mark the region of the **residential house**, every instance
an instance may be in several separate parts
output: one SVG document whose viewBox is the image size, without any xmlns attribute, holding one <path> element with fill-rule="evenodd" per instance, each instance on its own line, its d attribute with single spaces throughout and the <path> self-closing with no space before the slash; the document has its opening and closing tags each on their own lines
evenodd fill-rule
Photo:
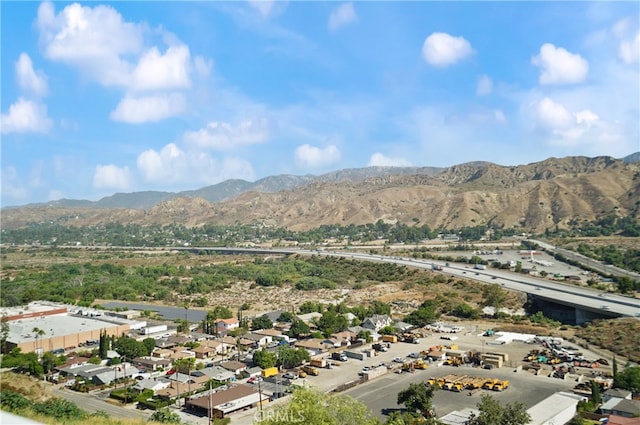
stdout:
<svg viewBox="0 0 640 425">
<path fill-rule="evenodd" d="M 262 334 L 255 332 L 249 332 L 242 336 L 243 339 L 247 339 L 255 342 L 255 343 L 258 347 L 262 347 L 266 346 L 273 341 L 273 336 L 266 334 Z"/>
<path fill-rule="evenodd" d="M 133 365 L 143 370 L 148 370 L 153 371 L 161 369 L 164 370 L 171 368 L 172 364 L 171 360 L 167 359 L 147 356 L 143 357 L 138 357 L 133 359 L 132 362 Z"/>
<path fill-rule="evenodd" d="M 162 358 L 166 359 L 170 358 L 171 355 L 173 355 L 174 351 L 170 349 L 166 349 L 162 348 L 164 349 L 157 349 L 152 352 L 152 357 Z"/>
<path fill-rule="evenodd" d="M 263 329 L 261 330 L 257 330 L 252 333 L 257 334 L 271 337 L 273 341 L 274 340 L 284 340 L 288 341 L 289 337 L 288 336 L 283 334 L 284 333 L 280 330 L 274 329 Z"/>
<path fill-rule="evenodd" d="M 309 338 L 311 339 L 300 340 L 295 342 L 294 347 L 299 348 L 303 348 L 310 352 L 312 356 L 328 351 L 328 348 L 323 339 L 315 338 Z"/>
<path fill-rule="evenodd" d="M 201 416 L 215 418 L 222 418 L 233 412 L 257 406 L 267 401 L 261 393 L 251 385 L 241 384 L 236 384 L 223 391 L 215 391 L 205 392 L 186 401 L 186 406 L 187 410 L 194 412 Z"/>
<path fill-rule="evenodd" d="M 606 402 L 602 405 L 600 409 L 601 413 L 620 416 L 629 418 L 634 417 L 640 417 L 640 400 L 636 400 L 623 398 L 612 397 Z"/>
<path fill-rule="evenodd" d="M 225 361 L 227 362 L 222 362 L 220 365 L 221 367 L 234 373 L 235 374 L 239 374 L 243 371 L 247 369 L 247 365 L 244 363 L 236 361 Z"/>
<path fill-rule="evenodd" d="M 397 331 L 401 332 L 405 332 L 411 330 L 415 326 L 411 324 L 406 322 L 400 321 L 395 321 L 391 326 Z"/>
<path fill-rule="evenodd" d="M 384 327 L 392 325 L 393 322 L 390 316 L 386 315 L 380 315 L 376 314 L 369 317 L 365 318 L 361 325 L 363 328 L 377 332 Z"/>
<path fill-rule="evenodd" d="M 323 341 L 325 345 L 328 349 L 339 348 L 345 346 L 350 346 L 351 344 L 352 343 L 348 340 L 344 340 L 346 339 L 331 337 L 333 338 L 327 338 L 323 340 Z"/>
<path fill-rule="evenodd" d="M 216 327 L 216 332 L 220 335 L 227 335 L 229 331 L 239 328 L 239 320 L 236 318 L 230 318 L 226 319 L 217 319 L 214 323 L 215 329 Z"/>
<path fill-rule="evenodd" d="M 201 345 L 197 347 L 190 350 L 190 351 L 194 353 L 196 358 L 199 359 L 205 359 L 209 358 L 214 357 L 217 355 L 217 351 L 215 348 L 207 346 L 208 345 Z"/>
<path fill-rule="evenodd" d="M 146 379 L 136 382 L 136 384 L 130 387 L 141 392 L 148 390 L 152 390 L 154 395 L 156 395 L 158 391 L 169 387 L 171 382 L 170 380 L 160 379 L 155 378 L 153 379 Z"/>
<path fill-rule="evenodd" d="M 344 330 L 346 331 L 343 331 L 331 334 L 331 337 L 351 342 L 353 342 L 357 340 L 357 333 L 353 332 L 349 330 Z"/>
<path fill-rule="evenodd" d="M 236 377 L 234 372 L 225 369 L 219 366 L 212 366 L 192 372 L 192 376 L 197 377 L 202 376 L 206 376 L 210 380 L 214 380 L 220 382 L 232 382 L 236 380 Z"/>
</svg>

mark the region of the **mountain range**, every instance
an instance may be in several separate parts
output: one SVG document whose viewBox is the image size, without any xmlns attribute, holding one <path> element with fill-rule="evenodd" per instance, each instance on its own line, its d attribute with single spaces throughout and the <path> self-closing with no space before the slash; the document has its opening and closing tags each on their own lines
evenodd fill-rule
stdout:
<svg viewBox="0 0 640 425">
<path fill-rule="evenodd" d="M 150 191 L 114 194 L 94 202 L 85 200 L 63 200 L 2 209 L 1 225 L 3 229 L 17 228 L 34 223 L 53 222 L 65 225 L 92 226 L 116 222 L 124 224 L 182 224 L 187 226 L 248 224 L 278 226 L 294 230 L 306 230 L 325 224 L 362 224 L 375 222 L 379 220 L 451 228 L 488 224 L 539 232 L 546 228 L 565 227 L 571 222 L 590 221 L 609 214 L 638 216 L 640 212 L 640 151 L 621 159 L 604 156 L 552 158 L 524 165 L 504 166 L 486 162 L 471 162 L 445 168 L 429 167 L 372 167 L 342 170 L 317 176 L 277 175 L 251 182 L 236 179 L 195 190 L 179 192 Z"/>
</svg>

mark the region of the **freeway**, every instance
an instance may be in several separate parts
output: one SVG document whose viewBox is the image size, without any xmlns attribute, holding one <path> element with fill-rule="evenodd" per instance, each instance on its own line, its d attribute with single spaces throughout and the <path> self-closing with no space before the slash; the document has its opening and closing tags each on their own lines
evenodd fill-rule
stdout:
<svg viewBox="0 0 640 425">
<path fill-rule="evenodd" d="M 453 263 L 446 263 L 441 261 L 416 259 L 408 257 L 390 256 L 349 251 L 319 250 L 291 248 L 241 248 L 219 247 L 166 247 L 160 248 L 138 247 L 110 247 L 106 248 L 90 247 L 94 249 L 157 250 L 188 251 L 196 252 L 207 251 L 224 253 L 249 254 L 317 255 L 350 258 L 366 261 L 384 262 L 430 270 L 433 264 L 443 267 L 443 272 L 457 277 L 471 279 L 485 283 L 496 283 L 508 289 L 519 291 L 564 304 L 589 310 L 611 316 L 621 316 L 640 317 L 640 299 L 628 297 L 588 288 L 558 282 L 554 282 L 538 277 L 502 270 L 489 269 L 481 270 L 470 269 L 467 264 Z M 67 248 L 84 248 L 71 246 Z"/>
<path fill-rule="evenodd" d="M 469 269 L 467 264 L 446 263 L 439 261 L 397 257 L 387 257 L 378 255 L 359 253 L 345 253 L 325 252 L 324 255 L 336 255 L 371 261 L 384 261 L 417 268 L 430 269 L 433 264 L 441 266 L 444 272 L 457 277 L 472 279 L 485 283 L 495 283 L 509 289 L 528 293 L 561 303 L 591 310 L 606 314 L 640 317 L 640 299 L 622 296 L 579 286 L 550 281 L 542 278 L 501 270 L 488 269 L 484 270 Z"/>
</svg>

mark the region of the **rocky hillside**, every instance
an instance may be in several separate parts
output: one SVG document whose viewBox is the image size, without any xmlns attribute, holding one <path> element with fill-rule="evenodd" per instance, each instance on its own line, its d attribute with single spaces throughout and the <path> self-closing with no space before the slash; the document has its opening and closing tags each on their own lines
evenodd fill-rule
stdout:
<svg viewBox="0 0 640 425">
<path fill-rule="evenodd" d="M 163 200 L 149 208 L 100 208 L 78 205 L 68 207 L 50 204 L 2 210 L 2 228 L 11 228 L 47 221 L 80 226 L 103 224 L 113 222 L 143 224 L 163 224 L 176 223 L 192 226 L 208 224 L 260 224 L 285 227 L 294 230 L 305 230 L 325 224 L 363 224 L 384 220 L 409 224 L 426 224 L 433 228 L 442 226 L 453 228 L 491 223 L 533 231 L 565 226 L 570 220 L 589 221 L 608 214 L 640 216 L 640 163 L 629 163 L 609 157 L 569 157 L 551 159 L 526 165 L 506 166 L 480 162 L 457 165 L 446 169 L 418 168 L 396 173 L 394 169 L 357 174 L 362 178 L 337 178 L 311 179 L 305 184 L 292 184 L 290 189 L 275 191 L 249 191 L 217 203 L 198 196 L 198 190 Z"/>
</svg>

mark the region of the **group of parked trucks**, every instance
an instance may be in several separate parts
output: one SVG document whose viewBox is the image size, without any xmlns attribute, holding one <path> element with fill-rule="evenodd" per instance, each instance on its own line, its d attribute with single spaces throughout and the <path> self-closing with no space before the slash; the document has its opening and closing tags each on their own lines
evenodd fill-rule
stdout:
<svg viewBox="0 0 640 425">
<path fill-rule="evenodd" d="M 509 381 L 506 380 L 481 378 L 467 375 L 461 375 L 451 374 L 443 377 L 432 377 L 427 381 L 429 385 L 437 386 L 442 389 L 458 392 L 465 390 L 474 390 L 483 389 L 497 391 L 503 391 L 507 389 L 509 385 Z"/>
</svg>

